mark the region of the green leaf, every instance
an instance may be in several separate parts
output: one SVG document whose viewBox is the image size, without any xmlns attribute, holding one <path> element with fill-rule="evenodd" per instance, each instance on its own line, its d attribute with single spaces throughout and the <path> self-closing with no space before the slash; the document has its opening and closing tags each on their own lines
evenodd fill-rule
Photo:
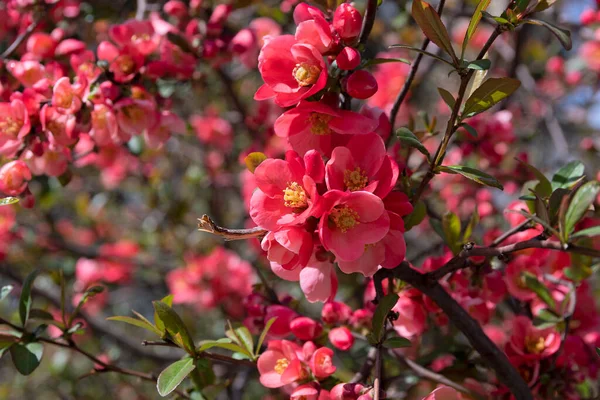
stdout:
<svg viewBox="0 0 600 400">
<path fill-rule="evenodd" d="M 472 137 L 476 138 L 478 137 L 478 133 L 475 128 L 470 125 L 470 124 L 464 122 L 459 125 L 464 128 Z"/>
<path fill-rule="evenodd" d="M 531 0 L 516 0 L 515 3 L 516 8 L 514 9 L 518 12 L 522 12 L 526 10 Z"/>
<path fill-rule="evenodd" d="M 10 205 L 19 202 L 19 198 L 15 197 L 6 197 L 0 199 L 0 206 Z"/>
<path fill-rule="evenodd" d="M 404 217 L 405 230 L 408 231 L 414 227 L 420 224 L 424 219 L 426 215 L 427 210 L 424 202 L 420 200 L 420 201 L 416 203 L 412 212 Z"/>
<path fill-rule="evenodd" d="M 551 308 L 554 309 L 555 307 L 555 302 L 553 298 L 549 289 L 541 282 L 540 282 L 536 276 L 529 272 L 522 272 L 525 286 L 537 294 L 539 298 Z"/>
<path fill-rule="evenodd" d="M 191 358 L 185 358 L 175 362 L 161 372 L 157 380 L 157 389 L 159 394 L 163 397 L 168 395 L 175 390 L 188 375 L 195 369 L 194 360 Z"/>
<path fill-rule="evenodd" d="M 573 240 L 587 237 L 591 237 L 600 236 L 600 226 L 595 226 L 593 227 L 587 228 L 576 232 L 571 235 L 569 238 Z"/>
<path fill-rule="evenodd" d="M 564 320 L 551 309 L 543 309 L 539 311 L 538 315 L 534 317 L 533 322 L 534 326 L 539 329 L 543 329 L 555 326 L 556 324 L 560 323 Z"/>
<path fill-rule="evenodd" d="M 443 215 L 442 220 L 442 227 L 447 244 L 452 251 L 456 255 L 460 251 L 461 243 L 459 243 L 460 239 L 461 227 L 461 222 L 458 216 L 452 212 L 448 211 Z"/>
<path fill-rule="evenodd" d="M 14 287 L 11 285 L 5 285 L 7 286 L 3 286 L 0 290 L 0 301 L 1 301 L 7 297 L 12 291 Z"/>
<path fill-rule="evenodd" d="M 462 46 L 462 50 L 461 54 L 464 55 L 468 43 L 472 37 L 475 32 L 480 21 L 483 15 L 482 12 L 487 8 L 491 1 L 492 0 L 480 0 L 469 23 Z"/>
<path fill-rule="evenodd" d="M 480 219 L 477 207 L 475 207 L 468 224 L 467 225 L 463 234 L 462 238 L 462 242 L 464 243 L 468 241 L 471 237 L 472 233 L 479 222 Z"/>
<path fill-rule="evenodd" d="M 598 347 L 596 347 L 596 352 L 599 357 L 600 355 L 600 348 Z"/>
<path fill-rule="evenodd" d="M 245 326 L 241 326 L 232 330 L 226 330 L 226 336 L 227 336 L 242 347 L 248 351 L 244 354 L 252 355 L 254 351 L 254 343 L 253 338 L 249 330 Z"/>
<path fill-rule="evenodd" d="M 585 168 L 584 164 L 579 161 L 573 161 L 559 169 L 556 174 L 553 175 L 551 183 L 553 191 L 559 188 L 566 189 L 570 189 L 584 176 Z"/>
<path fill-rule="evenodd" d="M 455 53 L 447 30 L 434 8 L 427 2 L 420 0 L 414 0 L 412 6 L 412 15 L 415 20 L 427 38 L 439 47 L 449 55 L 450 55 L 455 64 L 458 65 L 458 59 Z"/>
<path fill-rule="evenodd" d="M 469 167 L 457 165 L 451 166 L 440 166 L 439 169 L 440 171 L 452 174 L 459 174 L 478 183 L 489 186 L 497 188 L 503 191 L 503 187 L 494 177 L 476 169 Z"/>
<path fill-rule="evenodd" d="M 466 67 L 467 69 L 478 70 L 489 70 L 491 67 L 491 61 L 488 59 L 482 59 L 480 60 L 476 60 L 469 62 L 467 62 Z"/>
<path fill-rule="evenodd" d="M 433 53 L 411 46 L 399 44 L 388 46 L 391 48 L 400 48 L 409 50 L 414 51 L 438 60 L 447 64 L 452 67 L 456 67 L 451 62 Z"/>
<path fill-rule="evenodd" d="M 397 336 L 393 337 L 391 337 L 386 339 L 383 344 L 384 347 L 392 349 L 395 348 L 404 348 L 409 347 L 413 344 L 409 340 L 403 337 Z"/>
<path fill-rule="evenodd" d="M 264 153 L 260 152 L 253 152 L 249 154 L 244 158 L 244 161 L 248 170 L 252 173 L 254 173 L 256 168 L 264 161 L 268 158 L 267 157 Z"/>
<path fill-rule="evenodd" d="M 10 351 L 13 363 L 20 374 L 24 375 L 30 375 L 39 365 L 43 355 L 43 344 L 36 342 L 29 343 L 16 343 L 10 347 Z"/>
<path fill-rule="evenodd" d="M 19 304 L 19 316 L 24 327 L 29 317 L 29 313 L 32 305 L 31 291 L 33 283 L 39 272 L 38 270 L 33 270 L 26 278 L 23 284 Z"/>
<path fill-rule="evenodd" d="M 545 10 L 551 7 L 557 0 L 540 0 L 537 4 L 534 10 L 535 13 L 540 12 Z"/>
<path fill-rule="evenodd" d="M 405 59 L 399 58 L 374 58 L 365 63 L 365 67 L 387 63 L 399 62 L 404 63 L 410 65 L 411 63 L 410 61 Z"/>
<path fill-rule="evenodd" d="M 572 46 L 572 42 L 571 35 L 570 31 L 556 26 L 546 21 L 535 19 L 525 19 L 524 22 L 530 24 L 542 26 L 546 28 L 559 40 L 563 47 L 567 50 L 571 50 Z"/>
<path fill-rule="evenodd" d="M 445 89 L 438 87 L 438 91 L 440 95 L 444 101 L 449 107 L 452 111 L 455 105 L 455 99 L 451 93 Z"/>
<path fill-rule="evenodd" d="M 425 147 L 414 134 L 414 133 L 407 128 L 403 127 L 396 130 L 396 135 L 399 141 L 411 147 L 415 148 L 429 159 L 430 155 L 428 151 Z"/>
<path fill-rule="evenodd" d="M 247 350 L 236 343 L 232 343 L 232 340 L 228 338 L 224 338 L 213 341 L 203 341 L 198 349 L 198 352 L 202 352 L 214 347 L 222 348 L 229 350 L 233 352 L 239 352 L 247 355 Z"/>
<path fill-rule="evenodd" d="M 535 198 L 535 212 L 537 216 L 549 226 L 551 226 L 551 222 L 548 210 L 546 205 L 544 201 L 534 192 Z"/>
<path fill-rule="evenodd" d="M 195 347 L 190 334 L 186 326 L 178 314 L 168 305 L 160 301 L 154 301 L 153 304 L 154 308 L 160 319 L 164 324 L 166 329 L 176 342 L 179 337 L 179 340 L 186 351 L 191 354 L 195 354 Z"/>
<path fill-rule="evenodd" d="M 565 218 L 565 233 L 567 238 L 572 233 L 576 225 L 584 216 L 596 198 L 600 190 L 600 182 L 592 181 L 583 185 L 575 192 L 567 210 Z"/>
<path fill-rule="evenodd" d="M 116 321 L 126 323 L 134 326 L 139 327 L 152 332 L 158 335 L 158 336 L 162 336 L 162 333 L 153 325 L 147 321 L 136 319 L 131 317 L 123 316 L 114 316 L 106 319 L 112 321 Z"/>
<path fill-rule="evenodd" d="M 517 158 L 514 159 L 516 160 L 531 171 L 539 182 L 535 189 L 536 192 L 545 197 L 550 196 L 552 192 L 552 185 L 545 175 L 535 167 Z"/>
<path fill-rule="evenodd" d="M 399 298 L 397 294 L 391 293 L 380 299 L 373 316 L 372 331 L 373 338 L 379 343 L 383 337 L 385 330 L 385 323 L 388 315 L 397 302 Z"/>
<path fill-rule="evenodd" d="M 154 317 L 154 321 L 156 326 L 159 330 L 161 333 L 161 335 L 165 333 L 165 328 L 164 324 L 161 320 L 155 310 Z M 172 305 L 173 295 L 171 294 L 164 297 L 164 298 L 159 301 L 161 301 L 166 304 L 170 307 L 172 307 Z"/>
<path fill-rule="evenodd" d="M 262 345 L 268 333 L 268 332 L 275 321 L 276 321 L 277 317 L 271 317 L 267 322 L 259 338 L 255 354 L 258 355 L 260 351 Z"/>
<path fill-rule="evenodd" d="M 476 89 L 466 101 L 461 117 L 462 119 L 471 117 L 487 110 L 509 96 L 520 87 L 521 84 L 519 80 L 504 77 L 506 78 L 490 78 L 483 82 L 483 84 Z"/>
</svg>

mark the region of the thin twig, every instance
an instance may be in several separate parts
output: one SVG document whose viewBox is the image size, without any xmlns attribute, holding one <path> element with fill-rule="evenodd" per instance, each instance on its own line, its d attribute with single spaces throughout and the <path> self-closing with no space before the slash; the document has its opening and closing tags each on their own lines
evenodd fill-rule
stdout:
<svg viewBox="0 0 600 400">
<path fill-rule="evenodd" d="M 36 19 L 27 27 L 25 31 L 18 35 L 13 42 L 0 56 L 0 60 L 6 59 L 11 56 L 29 35 L 35 30 L 39 23 L 39 20 Z"/>
<path fill-rule="evenodd" d="M 377 10 L 377 6 L 378 0 L 368 0 L 367 8 L 363 19 L 363 23 L 361 31 L 359 38 L 359 44 L 364 45 L 367 41 L 368 37 L 370 34 L 373 27 Z"/>
<path fill-rule="evenodd" d="M 259 227 L 247 229 L 231 229 L 218 226 L 208 215 L 204 215 L 198 219 L 198 230 L 205 232 L 211 233 L 215 235 L 223 237 L 226 240 L 241 240 L 253 238 L 258 238 L 265 235 L 267 231 Z"/>
<path fill-rule="evenodd" d="M 147 6 L 147 1 L 145 0 L 137 0 L 137 5 L 135 17 L 136 20 L 143 20 Z"/>
<path fill-rule="evenodd" d="M 377 351 L 376 347 L 371 347 L 368 352 L 365 360 L 361 368 L 353 377 L 350 381 L 350 383 L 358 383 L 366 381 L 370 375 L 374 365 Z"/>
<path fill-rule="evenodd" d="M 532 221 L 529 217 L 526 220 L 509 230 L 494 240 L 490 245 L 490 247 L 495 247 L 499 245 L 510 237 L 522 231 L 527 229 L 530 225 Z"/>
</svg>

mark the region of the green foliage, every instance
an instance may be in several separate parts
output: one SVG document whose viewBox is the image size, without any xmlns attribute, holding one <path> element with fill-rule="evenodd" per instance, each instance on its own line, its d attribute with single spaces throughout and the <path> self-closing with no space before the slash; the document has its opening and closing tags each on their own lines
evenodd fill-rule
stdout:
<svg viewBox="0 0 600 400">
<path fill-rule="evenodd" d="M 164 324 L 165 328 L 175 343 L 186 350 L 190 355 L 195 355 L 195 347 L 190 334 L 186 326 L 178 314 L 168 305 L 160 301 L 154 301 L 153 305 L 158 316 Z"/>
<path fill-rule="evenodd" d="M 167 396 L 177 388 L 181 383 L 196 367 L 193 359 L 188 357 L 181 360 L 177 361 L 170 365 L 164 370 L 160 374 L 157 381 L 157 389 L 159 394 L 163 397 Z"/>
<path fill-rule="evenodd" d="M 583 217 L 593 203 L 600 190 L 600 182 L 591 181 L 581 186 L 575 193 L 566 212 L 565 221 L 565 231 L 561 232 L 565 238 L 568 238 L 574 230 L 575 226 Z"/>
<path fill-rule="evenodd" d="M 438 87 L 438 91 L 440 95 L 444 101 L 448 106 L 451 109 L 453 109 L 456 101 L 454 97 L 450 92 L 445 89 Z"/>
<path fill-rule="evenodd" d="M 549 30 L 559 41 L 563 47 L 567 50 L 572 50 L 572 40 L 570 31 L 566 30 L 546 21 L 535 19 L 525 19 L 524 22 L 530 24 L 542 26 Z"/>
<path fill-rule="evenodd" d="M 439 170 L 446 173 L 455 174 L 459 174 L 478 183 L 488 186 L 494 187 L 503 190 L 503 187 L 497 179 L 488 174 L 471 167 L 456 165 L 450 166 L 440 166 Z"/>
<path fill-rule="evenodd" d="M 455 66 L 459 64 L 458 59 L 455 53 L 447 30 L 437 13 L 429 3 L 421 0 L 414 0 L 412 7 L 412 15 L 415 20 L 427 38 L 434 43 L 451 57 Z"/>
<path fill-rule="evenodd" d="M 405 230 L 408 231 L 414 227 L 420 224 L 424 219 L 426 215 L 427 211 L 425 203 L 423 201 L 419 201 L 414 205 L 414 209 L 411 213 L 404 217 Z"/>
<path fill-rule="evenodd" d="M 443 215 L 442 220 L 442 227 L 445 239 L 447 244 L 451 250 L 455 255 L 459 253 L 462 244 L 461 241 L 461 222 L 458 216 L 452 212 L 448 211 Z"/>
<path fill-rule="evenodd" d="M 389 313 L 395 305 L 399 299 L 398 294 L 392 293 L 387 295 L 380 299 L 375 310 L 373 317 L 372 329 L 370 334 L 368 336 L 369 341 L 373 344 L 380 344 L 384 336 L 385 330 L 385 324 Z"/>
<path fill-rule="evenodd" d="M 394 348 L 404 348 L 409 347 L 413 344 L 409 340 L 403 337 L 397 336 L 392 337 L 388 338 L 383 342 L 383 346 L 387 348 L 393 349 Z"/>
<path fill-rule="evenodd" d="M 476 30 L 481 19 L 483 15 L 482 12 L 486 10 L 492 0 L 480 0 L 469 23 L 462 46 L 461 58 L 463 58 L 466 48 L 469 42 Z"/>
<path fill-rule="evenodd" d="M 556 307 L 555 302 L 551 294 L 549 289 L 534 275 L 528 272 L 523 272 L 524 283 L 526 287 L 536 293 L 539 298 L 551 308 L 553 309 Z"/>
<path fill-rule="evenodd" d="M 0 288 L 0 301 L 1 301 L 7 297 L 12 291 L 14 287 L 11 285 L 7 285 Z"/>
<path fill-rule="evenodd" d="M 466 102 L 460 120 L 474 116 L 487 110 L 509 96 L 519 88 L 521 84 L 519 80 L 505 77 L 503 78 L 489 78 L 473 92 Z"/>
<path fill-rule="evenodd" d="M 11 346 L 9 350 L 15 367 L 22 375 L 30 375 L 39 365 L 43 355 L 43 344 L 36 342 L 31 342 L 29 343 L 16 343 Z"/>
<path fill-rule="evenodd" d="M 0 199 L 0 206 L 10 205 L 19 202 L 19 198 L 15 197 L 6 197 Z"/>
<path fill-rule="evenodd" d="M 423 154 L 429 159 L 430 155 L 428 151 L 412 131 L 405 127 L 401 127 L 396 131 L 396 135 L 399 141 L 407 146 L 412 147 L 416 149 Z"/>
<path fill-rule="evenodd" d="M 38 270 L 35 270 L 27 276 L 23 284 L 23 285 L 19 302 L 19 314 L 23 327 L 26 324 L 29 317 L 29 313 L 31 309 L 32 305 L 32 299 L 31 292 L 33 283 L 39 272 Z"/>
</svg>

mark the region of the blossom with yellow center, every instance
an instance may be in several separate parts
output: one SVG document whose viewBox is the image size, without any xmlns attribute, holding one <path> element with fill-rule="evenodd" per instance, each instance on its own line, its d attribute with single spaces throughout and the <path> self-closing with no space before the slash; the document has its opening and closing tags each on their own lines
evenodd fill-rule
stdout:
<svg viewBox="0 0 600 400">
<path fill-rule="evenodd" d="M 339 205 L 334 207 L 330 214 L 329 218 L 335 225 L 339 229 L 344 233 L 353 228 L 359 223 L 359 216 L 357 212 L 351 208 L 346 205 Z"/>
<path fill-rule="evenodd" d="M 344 170 L 344 185 L 351 191 L 356 191 L 361 190 L 365 188 L 368 182 L 368 178 L 365 171 L 360 168 L 361 167 L 357 167 L 353 170 Z"/>
<path fill-rule="evenodd" d="M 285 371 L 289 365 L 289 360 L 285 358 L 281 358 L 276 361 L 276 365 L 274 367 L 274 371 L 280 375 L 282 375 Z"/>
<path fill-rule="evenodd" d="M 118 67 L 123 74 L 128 75 L 134 72 L 135 68 L 135 63 L 131 56 L 127 55 L 122 55 L 117 58 L 116 62 L 118 66 Z"/>
<path fill-rule="evenodd" d="M 149 34 L 145 33 L 141 34 L 136 34 L 132 35 L 131 40 L 131 41 L 135 43 L 143 41 L 147 41 L 151 38 Z"/>
<path fill-rule="evenodd" d="M 284 202 L 284 206 L 292 208 L 306 208 L 308 205 L 306 192 L 302 186 L 296 182 L 289 182 L 287 187 L 283 190 L 284 196 L 283 195 Z"/>
<path fill-rule="evenodd" d="M 13 137 L 16 137 L 23 124 L 23 121 L 17 120 L 10 117 L 6 117 L 0 121 L 0 131 L 4 134 L 9 135 Z"/>
<path fill-rule="evenodd" d="M 313 112 L 310 116 L 309 119 L 310 126 L 310 130 L 313 135 L 323 136 L 324 135 L 330 135 L 332 132 L 328 124 L 332 117 L 330 115 Z"/>
<path fill-rule="evenodd" d="M 321 72 L 321 68 L 319 66 L 306 63 L 300 63 L 295 66 L 293 71 L 293 75 L 296 80 L 300 86 L 309 86 L 315 84 L 317 81 Z"/>
<path fill-rule="evenodd" d="M 545 348 L 545 341 L 543 337 L 526 337 L 525 342 L 525 347 L 528 353 L 531 354 L 540 354 Z"/>
</svg>

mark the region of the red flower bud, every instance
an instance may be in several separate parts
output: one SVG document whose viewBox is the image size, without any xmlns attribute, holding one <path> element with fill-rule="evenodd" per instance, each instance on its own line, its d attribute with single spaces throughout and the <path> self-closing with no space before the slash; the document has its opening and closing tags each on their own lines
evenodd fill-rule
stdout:
<svg viewBox="0 0 600 400">
<path fill-rule="evenodd" d="M 256 41 L 255 35 L 251 30 L 246 28 L 239 31 L 233 38 L 230 43 L 231 48 L 234 53 L 239 54 L 244 53 L 250 49 L 255 45 Z"/>
<path fill-rule="evenodd" d="M 345 81 L 345 90 L 351 97 L 359 99 L 367 99 L 376 93 L 378 89 L 378 85 L 374 76 L 369 72 L 365 70 L 358 70 L 351 74 Z"/>
<path fill-rule="evenodd" d="M 328 302 L 323 306 L 322 313 L 322 318 L 325 323 L 330 324 L 345 323 L 350 317 L 352 313 L 352 309 L 345 304 L 338 302 Z"/>
<path fill-rule="evenodd" d="M 312 319 L 307 317 L 300 317 L 295 319 L 291 322 L 290 327 L 292 332 L 298 339 L 303 340 L 312 340 L 319 336 L 322 332 L 322 328 L 320 324 Z"/>
<path fill-rule="evenodd" d="M 287 336 L 290 332 L 290 324 L 292 320 L 296 318 L 297 315 L 295 311 L 287 307 L 279 305 L 272 305 L 267 307 L 266 312 L 264 319 L 265 325 L 272 317 L 277 317 L 270 330 L 269 331 L 269 335 L 277 337 L 282 337 Z"/>
<path fill-rule="evenodd" d="M 184 18 L 187 14 L 187 7 L 183 1 L 171 0 L 166 3 L 163 7 L 164 12 L 169 15 L 178 18 Z"/>
<path fill-rule="evenodd" d="M 355 49 L 350 47 L 345 47 L 338 55 L 335 60 L 339 68 L 343 70 L 352 70 L 359 66 L 361 61 L 361 57 L 359 52 Z"/>
<path fill-rule="evenodd" d="M 32 176 L 28 166 L 23 161 L 15 160 L 3 165 L 0 169 L 0 191 L 10 196 L 16 196 L 22 193 L 27 187 L 27 181 L 31 180 Z"/>
<path fill-rule="evenodd" d="M 586 9 L 581 13 L 580 17 L 580 21 L 582 25 L 588 25 L 594 23 L 596 20 L 596 12 L 592 9 Z"/>
<path fill-rule="evenodd" d="M 293 14 L 293 18 L 296 25 L 300 24 L 302 22 L 314 19 L 315 15 L 323 16 L 323 14 L 318 8 L 309 5 L 305 3 L 300 3 L 295 7 Z"/>
<path fill-rule="evenodd" d="M 330 341 L 333 346 L 340 350 L 345 351 L 349 349 L 353 346 L 354 342 L 354 338 L 351 332 L 348 328 L 344 327 L 338 327 L 340 328 L 335 328 L 330 331 L 328 336 Z"/>
<path fill-rule="evenodd" d="M 343 40 L 347 42 L 355 40 L 360 34 L 362 26 L 362 17 L 357 9 L 348 3 L 343 3 L 335 10 L 333 21 L 333 26 Z"/>
</svg>

